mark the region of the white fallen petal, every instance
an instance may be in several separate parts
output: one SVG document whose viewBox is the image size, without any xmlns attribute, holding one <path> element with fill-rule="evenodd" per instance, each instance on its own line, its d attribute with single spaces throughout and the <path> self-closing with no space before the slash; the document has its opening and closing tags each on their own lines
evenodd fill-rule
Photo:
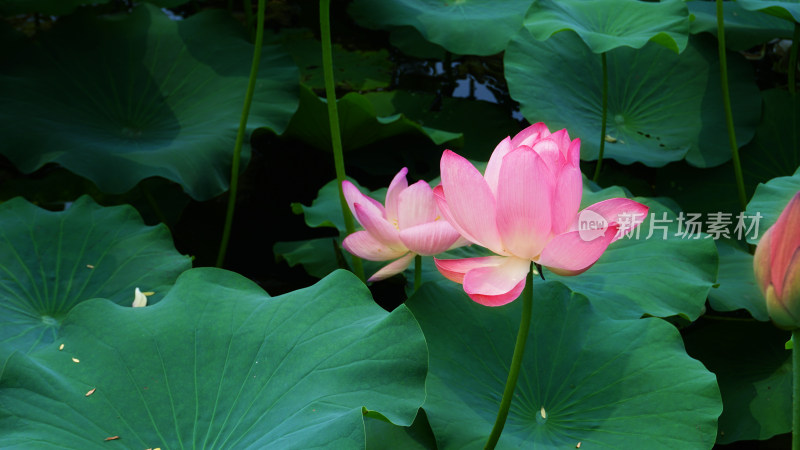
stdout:
<svg viewBox="0 0 800 450">
<path fill-rule="evenodd" d="M 147 305 L 147 299 L 146 295 L 142 293 L 138 287 L 136 288 L 135 289 L 134 300 L 132 304 L 132 307 L 143 307 Z"/>
</svg>

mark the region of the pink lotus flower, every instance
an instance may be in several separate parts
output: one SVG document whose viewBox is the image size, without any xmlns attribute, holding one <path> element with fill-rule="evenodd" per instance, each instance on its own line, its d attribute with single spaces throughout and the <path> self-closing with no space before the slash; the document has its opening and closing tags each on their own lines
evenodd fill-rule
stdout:
<svg viewBox="0 0 800 450">
<path fill-rule="evenodd" d="M 465 239 L 489 249 L 499 256 L 436 261 L 437 268 L 448 279 L 463 284 L 465 292 L 476 302 L 489 306 L 499 306 L 515 300 L 522 291 L 532 261 L 540 264 L 561 275 L 577 275 L 592 266 L 611 243 L 618 238 L 618 231 L 628 231 L 639 225 L 647 215 L 648 207 L 626 198 L 609 199 L 592 205 L 579 214 L 583 183 L 579 165 L 579 138 L 571 141 L 565 129 L 552 134 L 543 123 L 537 123 L 523 130 L 512 139 L 507 137 L 493 151 L 483 176 L 468 160 L 447 149 L 441 159 L 441 185 L 434 190 L 441 213 Z"/>
<path fill-rule="evenodd" d="M 756 249 L 754 257 L 754 266 L 755 276 L 765 298 L 769 314 L 775 324 L 782 328 L 791 329 L 800 328 L 800 191 L 792 199 L 783 211 L 776 222 L 762 237 Z"/>
<path fill-rule="evenodd" d="M 421 181 L 409 186 L 406 179 L 407 168 L 403 168 L 393 179 L 386 194 L 385 207 L 377 201 L 361 193 L 350 181 L 343 181 L 343 191 L 350 209 L 365 230 L 353 233 L 345 238 L 342 246 L 349 252 L 364 259 L 378 261 L 396 260 L 379 270 L 367 281 L 375 281 L 387 278 L 401 272 L 407 268 L 416 255 L 433 255 L 443 252 L 455 244 L 460 235 L 447 221 L 441 220 L 432 189 L 426 182 Z"/>
</svg>

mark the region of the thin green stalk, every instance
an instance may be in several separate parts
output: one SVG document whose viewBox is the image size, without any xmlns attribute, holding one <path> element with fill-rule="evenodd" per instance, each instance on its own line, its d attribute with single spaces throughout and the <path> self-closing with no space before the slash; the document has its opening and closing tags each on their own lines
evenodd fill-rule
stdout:
<svg viewBox="0 0 800 450">
<path fill-rule="evenodd" d="M 608 110 L 608 71 L 607 67 L 606 52 L 601 53 L 602 77 L 603 81 L 602 92 L 602 108 L 601 129 L 600 144 L 597 164 L 593 178 L 594 183 L 598 181 L 601 170 L 602 163 L 604 155 L 604 150 L 606 139 L 607 118 Z"/>
<path fill-rule="evenodd" d="M 254 51 L 247 89 L 234 148 L 232 163 L 230 188 L 224 229 L 216 262 L 216 267 L 222 267 L 224 262 L 230 237 L 238 189 L 238 182 L 240 167 L 241 152 L 246 132 L 246 127 L 249 113 L 254 94 L 260 60 L 263 41 L 265 9 L 266 0 L 258 0 L 258 17 Z"/>
<path fill-rule="evenodd" d="M 421 284 L 421 277 L 422 259 L 422 255 L 415 255 L 415 261 L 414 284 L 414 293 L 418 290 Z"/>
<path fill-rule="evenodd" d="M 523 303 L 521 321 L 516 342 L 511 365 L 495 424 L 488 439 L 484 449 L 494 449 L 499 439 L 504 427 L 513 396 L 520 370 L 530 326 L 532 312 L 533 292 L 533 283 L 534 271 L 532 265 L 527 275 L 526 284 L 521 297 Z"/>
<path fill-rule="evenodd" d="M 793 413 L 792 432 L 792 450 L 800 450 L 800 329 L 796 329 L 792 331 L 792 337 L 793 347 L 792 351 L 793 371 L 793 390 L 792 409 Z"/>
<path fill-rule="evenodd" d="M 730 100 L 729 89 L 727 66 L 724 22 L 723 11 L 723 0 L 716 0 L 717 31 L 720 68 L 721 85 L 724 111 L 731 150 L 738 195 L 741 211 L 746 209 L 747 202 L 738 147 L 736 139 Z"/>
<path fill-rule="evenodd" d="M 331 136 L 340 202 L 347 234 L 352 234 L 355 230 L 355 224 L 343 193 L 342 183 L 345 179 L 345 171 L 337 105 L 334 81 L 330 24 L 330 0 L 320 0 L 320 23 L 322 48 L 323 71 Z M 360 258 L 353 254 L 352 259 L 354 272 L 361 280 L 365 280 L 363 264 Z"/>
</svg>

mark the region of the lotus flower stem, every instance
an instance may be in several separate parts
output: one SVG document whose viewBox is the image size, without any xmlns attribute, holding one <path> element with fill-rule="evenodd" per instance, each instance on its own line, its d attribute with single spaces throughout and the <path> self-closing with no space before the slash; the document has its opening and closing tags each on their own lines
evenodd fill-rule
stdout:
<svg viewBox="0 0 800 450">
<path fill-rule="evenodd" d="M 794 329 L 792 332 L 792 337 L 793 385 L 792 410 L 793 414 L 792 429 L 792 450 L 800 450 L 800 329 Z"/>
<path fill-rule="evenodd" d="M 511 365 L 495 424 L 488 439 L 484 449 L 494 449 L 503 430 L 511 403 L 519 374 L 524 353 L 526 342 L 528 337 L 532 313 L 534 268 L 532 264 L 528 273 L 525 287 L 521 295 L 523 303 L 521 321 L 516 342 Z"/>
<path fill-rule="evenodd" d="M 333 149 L 336 175 L 340 201 L 340 205 L 344 219 L 347 234 L 351 235 L 355 230 L 355 224 L 343 192 L 342 183 L 345 179 L 345 171 L 338 113 L 334 81 L 330 24 L 330 0 L 320 0 L 320 21 L 322 56 L 324 81 L 326 94 L 332 145 Z M 353 272 L 364 282 L 365 278 L 362 260 L 353 254 Z"/>
<path fill-rule="evenodd" d="M 216 267 L 222 267 L 224 262 L 230 237 L 238 189 L 238 182 L 240 167 L 241 152 L 245 136 L 248 117 L 254 94 L 260 60 L 263 41 L 265 10 L 265 0 L 258 0 L 257 26 L 254 47 L 254 51 L 246 94 L 235 143 L 232 162 L 230 187 L 225 222 L 222 237 L 216 262 Z"/>
<path fill-rule="evenodd" d="M 602 77 L 603 81 L 602 92 L 602 107 L 601 130 L 601 135 L 598 159 L 593 179 L 594 183 L 599 179 L 604 153 L 607 123 L 608 105 L 608 77 L 606 53 L 601 53 Z"/>
<path fill-rule="evenodd" d="M 718 48 L 719 53 L 722 96 L 729 139 L 732 155 L 732 161 L 734 166 L 734 170 L 740 207 L 743 212 L 746 209 L 747 201 L 737 143 L 736 139 L 730 99 L 727 66 L 724 22 L 723 11 L 723 4 L 722 0 L 716 0 L 716 5 Z"/>
<path fill-rule="evenodd" d="M 418 254 L 415 257 L 414 281 L 414 293 L 418 290 L 421 284 L 421 274 L 422 260 L 422 256 Z"/>
</svg>

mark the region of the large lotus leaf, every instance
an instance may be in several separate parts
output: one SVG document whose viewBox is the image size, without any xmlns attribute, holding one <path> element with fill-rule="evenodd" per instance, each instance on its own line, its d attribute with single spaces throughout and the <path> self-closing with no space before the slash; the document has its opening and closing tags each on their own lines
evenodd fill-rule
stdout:
<svg viewBox="0 0 800 450">
<path fill-rule="evenodd" d="M 534 293 L 532 321 L 520 375 L 505 427 L 498 444 L 499 449 L 522 448 L 589 448 L 710 448 L 716 435 L 716 421 L 722 410 L 719 391 L 713 374 L 685 353 L 680 335 L 674 327 L 659 319 L 613 320 L 594 310 L 585 297 L 571 292 L 559 283 L 550 283 Z M 502 307 L 488 308 L 471 301 L 454 282 L 427 283 L 406 303 L 420 323 L 431 351 L 425 408 L 440 449 L 480 448 L 485 442 L 494 422 L 512 354 L 520 318 L 522 302 L 518 300 Z"/>
<path fill-rule="evenodd" d="M 233 148 L 249 74 L 253 50 L 241 26 L 223 11 L 204 11 L 184 21 L 173 21 L 153 6 L 143 5 L 124 17 L 96 17 L 85 13 L 60 18 L 53 30 L 42 35 L 39 41 L 18 47 L 14 55 L 0 63 L 0 149 L 22 172 L 30 172 L 52 161 L 94 181 L 104 192 L 123 193 L 145 177 L 160 176 L 179 183 L 194 199 L 206 199 L 227 190 Z M 265 46 L 248 131 L 265 126 L 281 133 L 297 107 L 297 69 L 290 57 L 274 47 Z M 249 146 L 243 150 L 245 161 L 249 158 Z"/>
<path fill-rule="evenodd" d="M 129 204 L 135 207 L 147 224 L 165 223 L 169 226 L 176 225 L 191 198 L 183 192 L 182 186 L 162 178 L 149 178 L 142 181 L 132 190 L 120 195 L 106 194 L 99 190 L 94 183 L 63 168 L 51 167 L 32 177 L 19 175 L 5 180 L 0 186 L 0 203 L 20 195 L 35 204 L 50 210 L 62 210 L 67 205 L 82 195 L 88 195 L 103 205 L 114 205 Z"/>
<path fill-rule="evenodd" d="M 151 303 L 157 303 L 169 289 L 178 275 L 191 267 L 190 258 L 180 255 L 174 248 L 168 229 L 162 225 L 151 227 L 145 226 L 135 209 L 129 206 L 103 208 L 93 202 L 89 196 L 83 196 L 65 211 L 55 212 L 43 210 L 19 197 L 0 204 L 0 322 L 0 340 L 4 347 L 3 353 L 15 350 L 28 352 L 50 344 L 61 335 L 62 322 L 70 310 L 83 301 L 102 296 L 120 305 L 131 306 L 135 288 L 156 293 L 147 300 Z"/>
<path fill-rule="evenodd" d="M 800 118 L 800 104 L 793 102 L 791 97 L 783 90 L 773 89 L 763 92 L 764 106 L 764 115 L 753 139 L 750 143 L 741 149 L 742 169 L 748 181 L 754 184 L 758 182 L 766 182 L 772 178 L 784 175 L 790 175 L 800 167 L 800 138 L 795 117 Z"/>
<path fill-rule="evenodd" d="M 399 49 L 404 53 L 415 58 L 424 59 L 433 59 L 438 61 L 442 61 L 446 59 L 446 50 L 438 45 L 425 39 L 422 35 L 416 28 L 409 26 L 394 28 L 390 33 L 389 39 L 391 44 Z"/>
<path fill-rule="evenodd" d="M 647 314 L 660 317 L 679 315 L 694 320 L 703 313 L 706 298 L 716 278 L 718 255 L 711 235 L 699 234 L 688 223 L 689 215 L 678 216 L 668 207 L 654 199 L 633 197 L 649 207 L 648 218 L 628 237 L 624 237 L 610 245 L 601 258 L 586 272 L 577 276 L 562 277 L 548 271 L 544 274 L 547 279 L 560 281 L 576 292 L 587 296 L 597 310 L 616 318 L 634 318 Z M 596 193 L 585 192 L 582 201 L 583 207 L 608 198 L 625 197 L 624 193 L 616 189 L 606 189 Z"/>
<path fill-rule="evenodd" d="M 764 184 L 759 184 L 752 199 L 747 206 L 746 212 L 748 216 L 753 217 L 760 215 L 758 226 L 758 232 L 757 236 L 753 234 L 748 235 L 748 242 L 752 244 L 757 244 L 763 235 L 777 220 L 781 213 L 786 207 L 791 199 L 800 191 L 800 169 L 799 167 L 793 176 L 775 178 Z"/>
<path fill-rule="evenodd" d="M 366 93 L 365 97 L 372 103 L 380 116 L 400 113 L 425 126 L 463 134 L 464 145 L 457 151 L 463 156 L 472 159 L 487 160 L 497 144 L 503 137 L 516 134 L 520 128 L 519 122 L 510 117 L 507 109 L 497 104 L 484 101 L 455 98 L 440 99 L 441 103 L 436 109 L 432 107 L 436 102 L 436 95 L 404 91 Z"/>
<path fill-rule="evenodd" d="M 367 440 L 367 450 L 394 450 L 398 449 L 407 450 L 436 450 L 436 441 L 424 410 L 420 410 L 412 425 L 408 427 L 402 427 L 394 425 L 385 421 L 374 419 L 369 419 L 365 420 Z"/>
<path fill-rule="evenodd" d="M 775 16 L 788 21 L 800 22 L 800 2 L 791 0 L 740 0 L 736 1 L 746 10 L 759 11 Z"/>
<path fill-rule="evenodd" d="M 768 15 L 744 9 L 741 1 L 731 2 L 724 2 L 724 19 L 726 47 L 732 50 L 743 51 L 776 38 L 791 38 L 793 34 L 793 28 L 792 24 L 784 20 Z M 716 6 L 715 2 L 699 1 L 690 1 L 686 3 L 694 19 L 690 23 L 690 32 L 694 34 L 707 32 L 716 36 L 717 30 Z"/>
<path fill-rule="evenodd" d="M 702 320 L 683 331 L 688 354 L 700 360 L 707 368 L 716 374 L 722 396 L 723 412 L 719 419 L 717 443 L 724 444 L 741 440 L 767 439 L 772 436 L 791 431 L 792 367 L 791 352 L 784 349 L 784 344 L 790 337 L 790 333 L 775 328 L 772 324 L 726 318 L 719 320 Z"/>
<path fill-rule="evenodd" d="M 800 154 L 793 143 L 795 136 L 790 132 L 794 129 L 790 97 L 782 90 L 768 90 L 763 92 L 763 103 L 764 115 L 756 130 L 756 134 L 752 141 L 740 149 L 740 156 L 746 193 L 749 199 L 759 183 L 765 183 L 773 178 L 792 175 L 800 166 Z M 737 200 L 733 165 L 729 162 L 721 166 L 709 169 L 699 169 L 690 167 L 682 163 L 672 164 L 659 170 L 655 183 L 656 190 L 659 195 L 667 195 L 677 200 L 686 211 L 706 213 L 723 211 L 738 215 L 741 207 Z M 800 118 L 800 109 L 797 113 Z"/>
<path fill-rule="evenodd" d="M 741 208 L 738 201 L 733 166 L 731 162 L 712 168 L 703 169 L 689 166 L 684 160 L 659 169 L 656 173 L 653 185 L 656 194 L 670 198 L 677 202 L 684 211 L 705 214 L 713 212 L 721 212 L 735 214 L 739 212 Z M 753 191 L 746 185 L 746 192 L 748 196 Z"/>
<path fill-rule="evenodd" d="M 323 278 L 337 269 L 344 268 L 337 255 L 337 246 L 343 257 L 347 257 L 347 252 L 341 249 L 341 239 L 334 237 L 327 237 L 296 241 L 284 241 L 276 242 L 272 249 L 277 261 L 284 260 L 291 267 L 302 265 L 305 271 L 310 275 L 317 278 Z"/>
<path fill-rule="evenodd" d="M 393 70 L 393 64 L 390 60 L 388 51 L 384 49 L 377 51 L 348 51 L 338 44 L 334 44 L 332 48 L 336 88 L 348 91 L 365 91 L 389 87 Z M 309 29 L 286 29 L 266 37 L 266 41 L 272 43 L 281 43 L 291 55 L 301 71 L 301 82 L 305 85 L 318 90 L 325 90 L 322 66 L 322 52 L 320 42 L 314 38 L 314 34 Z"/>
<path fill-rule="evenodd" d="M 59 341 L 28 355 L 16 353 L 7 361 L 0 382 L 0 446 L 6 448 L 37 443 L 44 448 L 323 448 L 365 448 L 362 407 L 378 412 L 396 424 L 410 426 L 425 396 L 424 384 L 428 357 L 424 338 L 414 317 L 404 305 L 389 314 L 374 303 L 366 287 L 351 274 L 341 270 L 311 287 L 272 298 L 251 281 L 231 272 L 206 267 L 185 272 L 161 303 L 143 308 L 124 308 L 99 298 L 82 303 L 66 316 Z M 120 440 L 103 442 L 114 435 Z"/>
<path fill-rule="evenodd" d="M 395 114 L 388 116 L 379 116 L 374 107 L 362 94 L 350 93 L 337 100 L 343 150 L 346 151 L 360 148 L 379 141 L 405 134 L 411 134 L 424 137 L 436 145 L 450 143 L 460 147 L 461 134 L 444 131 L 422 126 L 401 114 Z M 292 118 L 286 131 L 285 136 L 303 141 L 319 149 L 330 151 L 332 147 L 328 122 L 328 113 L 326 101 L 318 96 L 308 87 L 301 85 L 300 96 L 300 107 Z"/>
<path fill-rule="evenodd" d="M 626 164 L 640 162 L 656 168 L 685 157 L 693 165 L 707 167 L 721 164 L 730 159 L 724 116 L 718 112 L 722 103 L 716 49 L 712 40 L 693 37 L 683 53 L 679 55 L 652 42 L 637 50 L 624 46 L 607 53 L 609 81 L 607 141 L 604 156 Z M 519 32 L 505 53 L 505 70 L 511 96 L 520 102 L 522 114 L 532 122 L 543 121 L 552 129 L 567 128 L 572 136 L 582 138 L 582 159 L 593 160 L 598 156 L 602 109 L 602 82 L 600 56 L 596 55 L 573 33 L 559 33 L 544 42 L 537 41 L 527 32 Z M 752 69 L 741 56 L 730 54 L 728 61 L 729 77 L 738 142 L 741 146 L 752 138 L 760 116 L 760 96 L 753 79 Z"/>
<path fill-rule="evenodd" d="M 504 50 L 512 36 L 521 28 L 525 12 L 534 0 L 505 0 L 500 8 L 496 2 L 491 0 L 460 0 L 448 2 L 437 0 L 387 0 L 381 1 L 355 0 L 348 9 L 349 13 L 358 24 L 371 29 L 385 29 L 393 27 L 408 26 L 414 27 L 428 40 L 443 47 L 454 54 L 487 56 L 498 53 Z"/>
<path fill-rule="evenodd" d="M 762 321 L 768 321 L 769 319 L 764 298 L 756 282 L 753 267 L 753 255 L 738 247 L 723 241 L 718 241 L 717 246 L 719 257 L 719 265 L 717 282 L 718 286 L 710 291 L 708 296 L 711 307 L 718 311 L 731 311 L 739 309 L 745 309 L 756 319 Z"/>
<path fill-rule="evenodd" d="M 594 53 L 603 53 L 621 46 L 627 46 L 637 49 L 652 41 L 678 53 L 684 50 L 688 42 L 689 22 L 687 8 L 683 0 L 674 0 L 657 3 L 643 2 L 636 0 L 597 0 L 590 2 L 579 0 L 536 0 L 527 13 L 524 25 L 536 39 L 545 40 L 556 33 L 569 30 L 575 31 Z"/>
</svg>

